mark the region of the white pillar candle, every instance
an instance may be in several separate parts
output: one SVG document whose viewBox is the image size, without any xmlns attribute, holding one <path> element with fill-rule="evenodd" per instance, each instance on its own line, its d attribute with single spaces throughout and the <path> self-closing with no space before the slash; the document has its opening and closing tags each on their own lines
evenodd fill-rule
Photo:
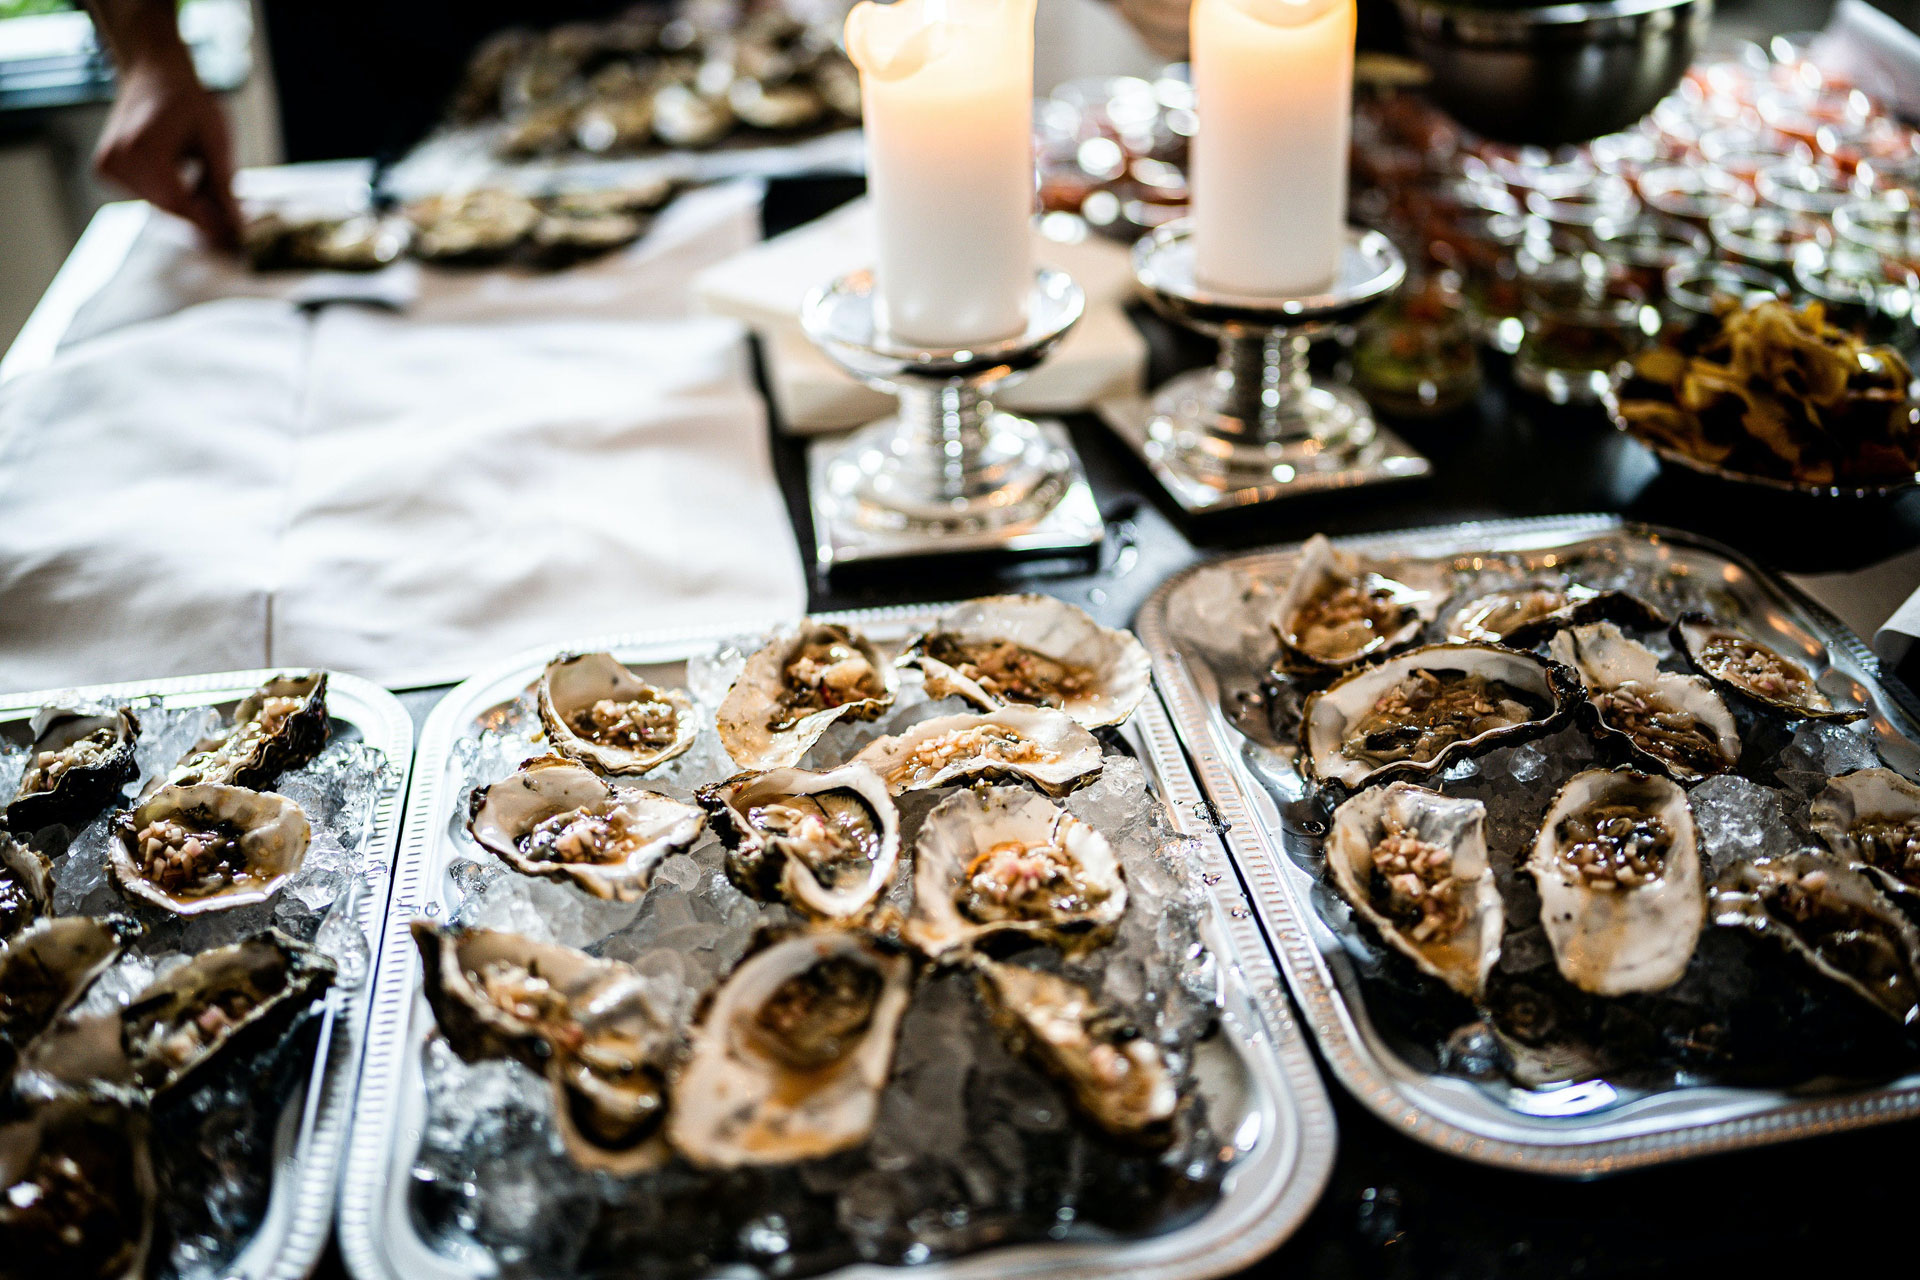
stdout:
<svg viewBox="0 0 1920 1280">
<path fill-rule="evenodd" d="M 1337 270 L 1344 237 L 1355 30 L 1355 0 L 1194 0 L 1191 15 L 1191 62 L 1197 117 L 1190 176 L 1196 279 L 1205 288 L 1245 295 L 1279 297 L 1314 293 L 1330 284 Z"/>
<path fill-rule="evenodd" d="M 1015 336 L 1024 328 L 1033 272 L 1030 226 L 1035 188 L 1031 122 L 1035 0 L 902 0 L 881 6 L 868 1 L 855 5 L 846 22 L 847 50 L 861 74 L 869 188 L 877 229 L 875 269 L 879 324 L 896 341 L 934 348 L 959 348 Z"/>
</svg>

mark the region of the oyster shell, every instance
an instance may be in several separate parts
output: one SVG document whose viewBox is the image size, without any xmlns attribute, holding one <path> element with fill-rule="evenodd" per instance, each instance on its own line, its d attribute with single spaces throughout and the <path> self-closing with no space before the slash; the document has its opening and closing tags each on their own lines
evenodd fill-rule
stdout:
<svg viewBox="0 0 1920 1280">
<path fill-rule="evenodd" d="M 1827 856 L 1809 850 L 1733 864 L 1715 883 L 1712 893 L 1714 923 L 1744 929 L 1774 940 L 1823 976 L 1872 1004 L 1904 1028 L 1920 1024 L 1920 930 L 1864 875 Z"/>
<path fill-rule="evenodd" d="M 42 919 L 11 938 L 0 952 L 0 1081 L 8 1077 L 18 1056 L 71 1006 L 99 974 L 116 960 L 127 943 L 142 932 L 141 925 L 118 915 L 99 918 L 74 916 Z"/>
<path fill-rule="evenodd" d="M 554 752 L 608 774 L 641 775 L 690 749 L 699 729 L 691 699 L 683 691 L 658 688 L 639 678 L 608 652 L 563 655 L 547 665 L 538 686 L 539 715 Z"/>
<path fill-rule="evenodd" d="M 1688 785 L 1731 769 L 1739 762 L 1741 746 L 1734 718 L 1710 685 L 1702 678 L 1661 671 L 1658 656 L 1608 621 L 1562 629 L 1549 642 L 1550 655 L 1574 670 L 1584 684 L 1601 736 L 1623 742 L 1638 762 Z"/>
<path fill-rule="evenodd" d="M 733 128 L 735 116 L 726 98 L 707 94 L 683 84 L 669 82 L 654 91 L 652 125 L 655 136 L 665 145 L 678 148 L 703 149 L 718 143 Z"/>
<path fill-rule="evenodd" d="M 1603 997 L 1662 990 L 1679 980 L 1694 952 L 1707 911 L 1694 821 L 1684 791 L 1662 775 L 1597 769 L 1574 775 L 1561 790 L 1543 818 L 1526 868 L 1539 887 L 1541 920 L 1561 975 L 1578 988 Z"/>
<path fill-rule="evenodd" d="M 797 82 L 770 86 L 748 75 L 735 79 L 728 89 L 727 102 L 734 116 L 749 127 L 772 131 L 798 130 L 815 124 L 827 114 L 828 106 L 822 94 L 810 84 Z"/>
<path fill-rule="evenodd" d="M 856 921 L 866 917 L 891 882 L 897 865 L 900 845 L 900 815 L 884 782 L 870 767 L 855 763 L 822 773 L 789 768 L 744 775 L 700 789 L 697 795 L 729 851 L 728 874 L 743 890 L 765 901 L 777 894 L 816 919 Z"/>
<path fill-rule="evenodd" d="M 897 1030 L 909 998 L 912 962 L 860 932 L 832 929 L 797 934 L 775 942 L 743 961 L 714 993 L 692 1035 L 691 1053 L 673 1081 L 667 1136 L 673 1148 L 696 1166 L 720 1169 L 796 1162 L 830 1154 L 861 1144 L 871 1132 L 891 1066 Z"/>
<path fill-rule="evenodd" d="M 1486 978 L 1500 955 L 1504 923 L 1503 906 L 1490 865 L 1484 829 L 1486 807 L 1477 800 L 1451 798 L 1401 781 L 1352 796 L 1335 810 L 1324 850 L 1334 884 L 1355 912 L 1373 926 L 1387 943 L 1407 956 L 1421 970 L 1473 1000 L 1483 995 Z"/>
<path fill-rule="evenodd" d="M 875 718 L 893 704 L 896 686 L 894 671 L 870 642 L 851 629 L 835 624 L 808 622 L 771 640 L 750 656 L 716 711 L 716 727 L 727 754 L 743 768 L 764 770 L 796 765 L 823 733 L 842 716 L 866 721 Z"/>
<path fill-rule="evenodd" d="M 1303 543 L 1294 572 L 1276 605 L 1271 626 L 1283 649 L 1282 664 L 1309 671 L 1335 671 L 1367 657 L 1388 653 L 1416 642 L 1425 624 L 1435 616 L 1442 601 L 1436 590 L 1386 577 L 1353 555 L 1337 548 L 1322 534 Z"/>
<path fill-rule="evenodd" d="M 701 809 L 648 790 L 610 784 L 584 765 L 558 756 L 543 756 L 526 761 L 517 773 L 472 793 L 468 829 L 477 842 L 524 875 L 571 881 L 596 897 L 630 902 L 644 893 L 660 861 L 695 844 L 706 826 Z"/>
<path fill-rule="evenodd" d="M 1426 646 L 1352 672 L 1307 699 L 1302 712 L 1301 759 L 1313 780 L 1340 784 L 1352 790 L 1393 777 L 1418 778 L 1436 773 L 1458 758 L 1543 735 L 1558 727 L 1570 714 L 1578 693 L 1571 672 L 1531 654 L 1493 645 L 1459 644 Z"/>
<path fill-rule="evenodd" d="M 8 938 L 46 914 L 52 899 L 51 864 L 44 854 L 0 831 L 0 939 Z"/>
<path fill-rule="evenodd" d="M 1011 964 L 980 961 L 977 979 L 996 1021 L 1015 1048 L 1033 1058 L 1041 1068 L 1065 1084 L 1075 1105 L 1105 1131 L 1121 1138 L 1156 1146 L 1171 1137 L 1171 1121 L 1181 1098 L 1176 1078 L 1159 1045 L 1099 1003 L 1084 986 L 1052 974 Z"/>
<path fill-rule="evenodd" d="M 115 883 L 124 893 L 177 915 L 188 916 L 267 902 L 303 863 L 312 833 L 301 807 L 283 796 L 215 783 L 165 786 L 131 811 L 116 815 L 108 859 Z"/>
<path fill-rule="evenodd" d="M 247 696 L 235 709 L 232 724 L 225 732 L 200 742 L 163 780 L 158 779 L 143 792 L 143 800 L 164 785 L 214 783 L 257 789 L 271 785 L 283 772 L 302 766 L 316 757 L 332 735 L 326 704 L 327 673 L 314 672 L 296 676 L 278 675 Z"/>
<path fill-rule="evenodd" d="M 23 836 L 56 824 L 77 828 L 85 825 L 139 773 L 134 753 L 140 727 L 135 716 L 127 710 L 96 706 L 47 706 L 31 719 L 32 740 L 27 766 L 6 812 L 6 826 Z"/>
<path fill-rule="evenodd" d="M 1023 787 L 991 787 L 959 791 L 943 800 L 924 820 L 914 850 L 913 909 L 904 929 L 907 940 L 930 956 L 938 956 L 998 933 L 1019 933 L 1077 946 L 1094 945 L 1111 935 L 1127 906 L 1128 894 L 1124 871 L 1110 843 L 1097 830 Z"/>
<path fill-rule="evenodd" d="M 334 963 L 316 949 L 270 929 L 233 944 L 202 952 L 155 980 L 120 1011 L 61 1021 L 25 1053 L 21 1067 L 68 1086 L 105 1085 L 122 1087 L 142 1102 L 152 1102 L 190 1086 L 213 1063 L 271 1047 L 328 988 L 337 974 Z"/>
<path fill-rule="evenodd" d="M 142 1280 L 146 1275 L 155 1222 L 156 1189 L 144 1115 L 101 1099 L 59 1098 L 39 1103 L 25 1117 L 0 1126 L 0 1240 L 4 1240 L 6 1275 L 67 1280 Z"/>
<path fill-rule="evenodd" d="M 1130 716 L 1148 690 L 1151 679 L 1150 661 L 1142 644 L 1129 632 L 1101 627 L 1079 608 L 1044 594 L 993 596 L 965 602 L 942 613 L 931 629 L 910 642 L 897 664 L 920 669 L 930 697 L 958 696 L 986 711 L 1009 705 L 1036 705 L 1061 710 L 1088 729 L 1121 724 Z"/>
<path fill-rule="evenodd" d="M 1887 768 L 1869 768 L 1834 777 L 1812 802 L 1807 815 L 1811 829 L 1835 855 L 1873 876 L 1887 892 L 1920 898 L 1920 786 Z"/>
<path fill-rule="evenodd" d="M 1695 612 L 1682 615 L 1672 627 L 1672 641 L 1694 669 L 1715 686 L 1739 695 L 1789 720 L 1819 719 L 1845 722 L 1865 718 L 1865 711 L 1857 708 L 1837 709 L 1805 666 L 1740 632 Z"/>
<path fill-rule="evenodd" d="M 938 717 L 920 722 L 899 735 L 876 739 L 855 756 L 855 762 L 869 765 L 884 778 L 893 794 L 982 779 L 1016 778 L 1057 797 L 1091 781 L 1105 766 L 1100 744 L 1091 733 L 1063 713 L 1043 708 L 1005 707 L 992 712 Z"/>
<path fill-rule="evenodd" d="M 1629 626 L 1650 628 L 1667 625 L 1667 620 L 1654 607 L 1626 592 L 1593 589 L 1576 583 L 1560 586 L 1539 584 L 1497 591 L 1471 599 L 1450 612 L 1444 622 L 1450 642 L 1503 643 L 1516 648 L 1531 648 L 1564 627 L 1609 619 Z"/>
<path fill-rule="evenodd" d="M 413 253 L 426 261 L 475 264 L 496 261 L 509 254 L 532 230 L 541 216 L 538 207 L 524 195 L 499 187 L 483 187 L 471 191 L 431 196 L 406 206 L 405 213 L 414 226 Z M 533 153 L 564 141 L 572 132 L 574 106 L 557 104 L 540 109 L 514 125 L 504 145 L 517 152 Z"/>
<path fill-rule="evenodd" d="M 545 1076 L 552 1092 L 555 1118 L 570 1156 L 582 1166 L 626 1175 L 658 1167 L 669 1155 L 661 1134 L 666 1108 L 666 1069 L 674 1050 L 673 1030 L 644 977 L 628 966 L 561 946 L 488 930 L 450 930 L 426 920 L 414 920 L 411 930 L 423 961 L 425 994 L 447 1044 L 468 1061 L 509 1056 Z"/>
</svg>

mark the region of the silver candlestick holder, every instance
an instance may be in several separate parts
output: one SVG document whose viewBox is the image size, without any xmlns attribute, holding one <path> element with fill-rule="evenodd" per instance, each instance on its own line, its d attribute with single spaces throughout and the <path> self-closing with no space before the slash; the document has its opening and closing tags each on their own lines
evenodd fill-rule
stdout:
<svg viewBox="0 0 1920 1280">
<path fill-rule="evenodd" d="M 809 450 L 809 485 L 819 564 L 824 567 L 856 561 L 947 553 L 1070 551 L 1099 545 L 1104 529 L 1083 468 L 1064 428 L 1056 422 L 1036 422 L 994 407 L 990 395 L 1029 373 L 1048 357 L 1084 312 L 1084 293 L 1065 273 L 1044 268 L 1037 271 L 1024 332 L 1007 339 L 966 348 L 926 349 L 892 340 L 879 324 L 871 272 L 853 272 L 813 292 L 802 306 L 804 332 L 837 364 L 862 382 L 898 397 L 896 414 L 844 437 L 816 441 Z"/>
<path fill-rule="evenodd" d="M 1307 364 L 1312 339 L 1357 320 L 1401 285 L 1406 265 L 1389 238 L 1377 232 L 1349 228 L 1336 275 L 1323 292 L 1290 297 L 1262 297 L 1210 291 L 1196 280 L 1190 222 L 1178 221 L 1157 229 L 1134 245 L 1134 273 L 1149 303 L 1166 318 L 1219 340 L 1216 364 L 1175 377 L 1148 400 L 1102 406 L 1103 415 L 1141 456 L 1173 497 L 1189 512 L 1260 502 L 1303 492 L 1426 475 L 1431 464 L 1378 424 L 1363 400 L 1347 386 L 1312 379 Z"/>
</svg>

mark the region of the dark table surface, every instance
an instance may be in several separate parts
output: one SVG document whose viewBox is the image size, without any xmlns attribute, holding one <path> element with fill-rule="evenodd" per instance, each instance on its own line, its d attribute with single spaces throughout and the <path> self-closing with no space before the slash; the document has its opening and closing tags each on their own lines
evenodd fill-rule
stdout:
<svg viewBox="0 0 1920 1280">
<path fill-rule="evenodd" d="M 1910 1123 L 1576 1183 L 1491 1171 L 1430 1151 L 1393 1131 L 1341 1091 L 1325 1072 L 1338 1120 L 1339 1153 L 1329 1189 L 1300 1232 L 1247 1275 L 1446 1278 L 1774 1274 L 1817 1267 L 1826 1275 L 1875 1264 L 1914 1274 L 1911 1214 L 1920 1209 L 1920 1124 Z M 1920 492 L 1884 505 L 1838 504 L 1750 492 L 1660 469 L 1648 453 L 1610 430 L 1599 410 L 1561 408 L 1513 392 L 1496 366 L 1477 405 L 1448 421 L 1393 424 L 1437 464 L 1429 480 L 1188 520 L 1120 441 L 1088 414 L 1068 420 L 1106 523 L 1107 541 L 1096 557 L 1020 562 L 919 562 L 852 575 L 811 575 L 809 601 L 814 611 L 940 600 L 1014 589 L 1040 590 L 1073 601 L 1109 625 L 1126 626 L 1150 592 L 1175 571 L 1204 557 L 1325 532 L 1337 535 L 1488 519 L 1601 511 L 1712 536 L 1777 571 L 1828 572 L 1855 569 L 1920 544 Z M 783 230 L 851 196 L 858 186 L 817 180 L 775 185 L 768 198 L 768 228 Z M 812 532 L 805 498 L 804 442 L 777 432 L 772 449 L 803 556 L 811 560 Z M 1210 357 L 1206 349 L 1140 314 L 1153 356 L 1153 381 Z M 423 690 L 402 696 L 419 722 L 445 691 Z M 339 1276 L 338 1257 L 331 1251 L 319 1274 Z"/>
</svg>

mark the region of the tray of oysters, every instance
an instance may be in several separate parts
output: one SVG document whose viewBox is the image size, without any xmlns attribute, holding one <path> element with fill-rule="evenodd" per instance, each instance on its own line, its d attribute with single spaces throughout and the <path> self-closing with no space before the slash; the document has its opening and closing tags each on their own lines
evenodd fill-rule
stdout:
<svg viewBox="0 0 1920 1280">
<path fill-rule="evenodd" d="M 1441 1149 L 1505 1167 L 1576 1176 L 1920 1114 L 1920 763 L 1913 709 L 1884 684 L 1864 645 L 1815 603 L 1727 549 L 1684 533 L 1584 517 L 1438 528 L 1244 554 L 1196 567 L 1163 584 L 1138 620 L 1174 714 L 1308 1022 L 1342 1083 L 1389 1123 Z"/>
<path fill-rule="evenodd" d="M 725 633 L 603 639 L 515 659 L 453 690 L 426 725 L 395 888 L 340 1215 L 343 1255 L 360 1277 L 815 1275 L 881 1265 L 954 1275 L 1206 1276 L 1247 1266 L 1290 1233 L 1322 1190 L 1333 1154 L 1333 1122 L 1273 964 L 1153 688 L 1139 641 L 1050 596 L 1027 594 L 932 608 L 814 617 L 745 639 Z"/>
<path fill-rule="evenodd" d="M 217 1276 L 248 1280 L 307 1276 L 329 1233 L 360 1053 L 367 981 L 383 915 L 412 747 L 412 722 L 390 693 L 342 673 L 254 671 L 0 697 L 0 1022 L 0 1231 L 7 1275 L 95 1280 Z"/>
</svg>

